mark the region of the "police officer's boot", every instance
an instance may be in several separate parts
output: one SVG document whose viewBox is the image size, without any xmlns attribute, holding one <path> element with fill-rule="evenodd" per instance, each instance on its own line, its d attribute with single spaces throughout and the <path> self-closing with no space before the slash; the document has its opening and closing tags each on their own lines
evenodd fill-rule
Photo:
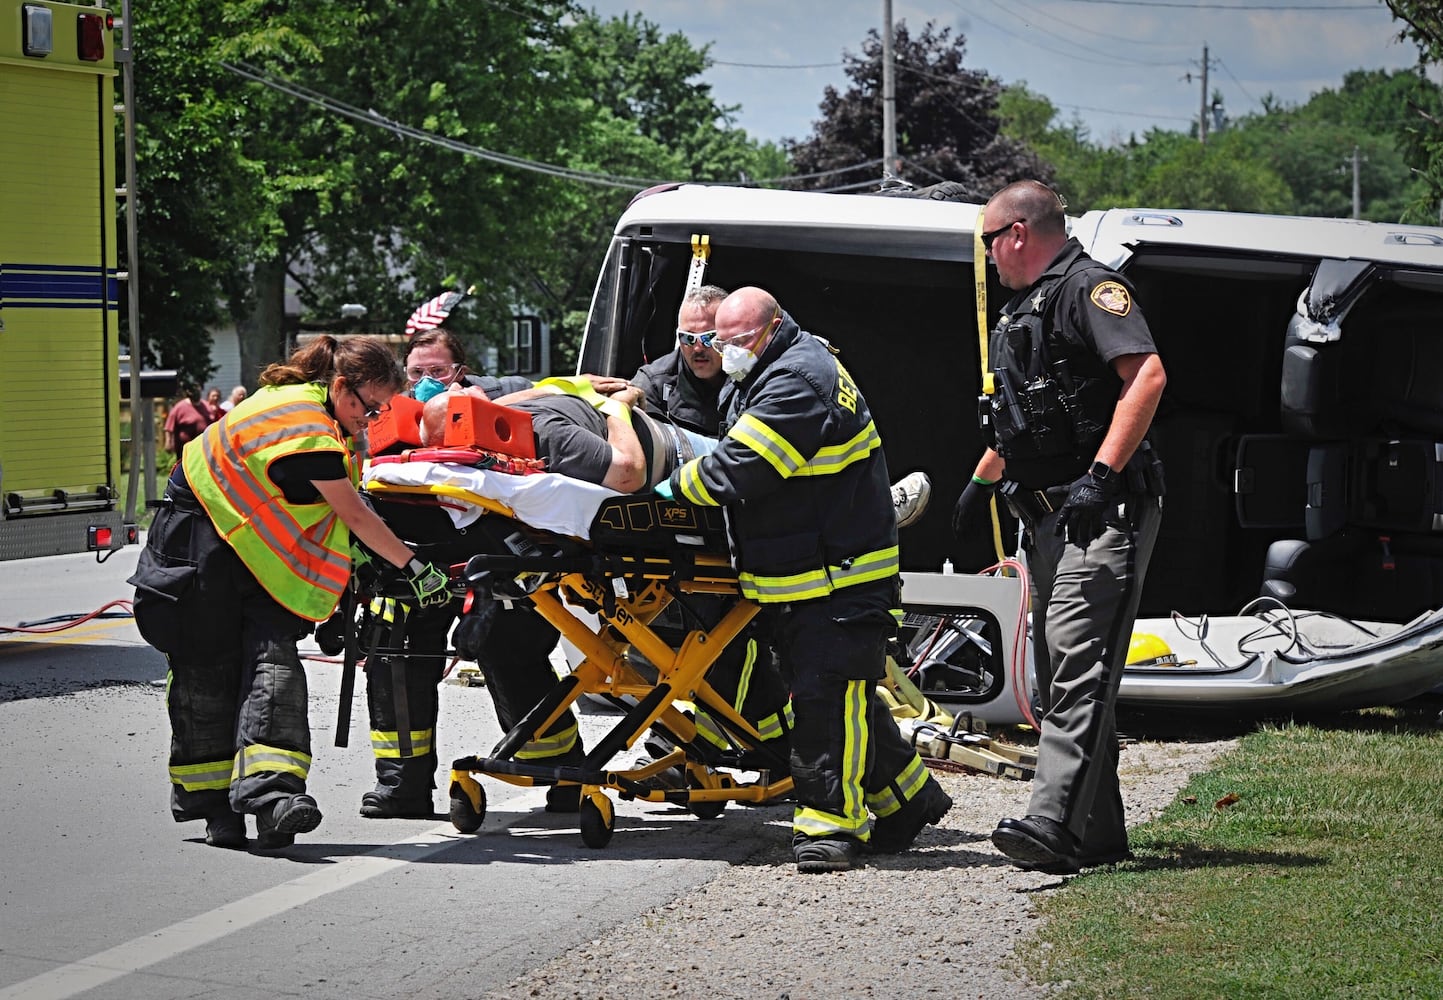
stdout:
<svg viewBox="0 0 1443 1000">
<path fill-rule="evenodd" d="M 406 758 L 376 758 L 375 763 L 377 778 L 376 788 L 363 794 L 359 811 L 361 816 L 369 818 L 431 818 L 434 814 L 432 795 L 437 756 L 433 753 L 418 757 Z"/>
</svg>

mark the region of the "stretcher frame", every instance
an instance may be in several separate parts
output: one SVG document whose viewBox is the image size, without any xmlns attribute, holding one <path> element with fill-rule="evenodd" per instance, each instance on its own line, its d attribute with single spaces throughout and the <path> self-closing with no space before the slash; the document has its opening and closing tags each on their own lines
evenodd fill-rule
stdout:
<svg viewBox="0 0 1443 1000">
<path fill-rule="evenodd" d="M 736 575 L 726 555 L 699 549 L 679 560 L 647 552 L 586 550 L 583 542 L 550 535 L 563 543 L 552 553 L 477 553 L 466 564 L 459 577 L 468 591 L 480 597 L 526 601 L 585 657 L 506 733 L 488 755 L 465 755 L 453 761 L 449 782 L 449 819 L 458 831 L 471 834 L 481 827 L 486 812 L 486 792 L 474 775 L 486 775 L 517 786 L 580 785 L 579 822 L 582 841 L 593 849 L 607 846 L 615 830 L 615 808 L 610 797 L 676 805 L 705 820 L 718 817 L 730 801 L 762 803 L 791 793 L 792 781 L 784 761 L 764 745 L 759 732 L 707 683 L 706 673 L 759 612 L 759 605 L 740 596 Z M 515 755 L 586 695 L 596 695 L 625 708 L 623 716 L 589 751 L 580 765 L 544 765 L 517 760 Z M 370 480 L 365 489 L 380 499 L 471 504 L 534 535 L 505 503 L 454 485 L 403 486 Z M 694 594 L 733 596 L 737 600 L 714 627 L 691 627 L 675 649 L 651 626 L 664 609 Z M 603 504 L 596 520 L 634 520 L 653 526 L 694 523 L 691 507 L 653 497 L 622 496 Z M 607 766 L 616 755 L 632 746 L 656 726 L 669 735 L 674 749 L 644 766 L 618 769 Z M 731 745 L 724 750 L 699 737 L 695 722 L 682 710 L 688 704 L 705 710 Z M 670 768 L 684 768 L 687 788 L 663 788 L 649 783 Z M 647 679 L 630 660 L 629 650 L 641 655 L 656 671 L 656 680 Z M 568 610 L 569 604 L 597 616 L 595 628 Z M 742 782 L 731 771 L 757 772 L 757 781 Z M 771 770 L 781 767 L 787 775 L 772 781 Z"/>
</svg>

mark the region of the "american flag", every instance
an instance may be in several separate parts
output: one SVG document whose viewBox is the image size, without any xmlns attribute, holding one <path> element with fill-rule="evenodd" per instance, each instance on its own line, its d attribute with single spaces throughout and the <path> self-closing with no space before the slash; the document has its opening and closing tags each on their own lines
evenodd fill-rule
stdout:
<svg viewBox="0 0 1443 1000">
<path fill-rule="evenodd" d="M 445 292 L 424 303 L 416 309 L 408 320 L 405 327 L 405 335 L 409 337 L 419 332 L 436 328 L 447 318 L 454 307 L 473 290 L 474 286 L 465 292 L 457 291 Z"/>
</svg>

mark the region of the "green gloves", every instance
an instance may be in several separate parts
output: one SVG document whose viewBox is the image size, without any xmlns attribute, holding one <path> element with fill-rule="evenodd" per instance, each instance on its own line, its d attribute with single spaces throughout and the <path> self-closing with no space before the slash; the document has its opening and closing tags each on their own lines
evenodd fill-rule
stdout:
<svg viewBox="0 0 1443 1000">
<path fill-rule="evenodd" d="M 451 597 L 449 589 L 449 575 L 443 570 L 430 563 L 423 563 L 417 558 L 413 558 L 406 567 L 405 576 L 415 597 L 417 605 L 421 607 L 435 606 L 447 603 Z"/>
</svg>

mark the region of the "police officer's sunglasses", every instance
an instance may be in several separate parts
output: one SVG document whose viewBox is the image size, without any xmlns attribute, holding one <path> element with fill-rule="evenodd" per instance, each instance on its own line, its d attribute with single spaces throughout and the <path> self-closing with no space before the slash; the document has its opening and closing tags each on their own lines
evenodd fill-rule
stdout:
<svg viewBox="0 0 1443 1000">
<path fill-rule="evenodd" d="M 995 240 L 1000 236 L 1011 229 L 1015 225 L 1019 223 L 1026 223 L 1026 218 L 1020 218 L 1012 221 L 1005 225 L 991 231 L 982 232 L 980 239 L 985 251 L 991 252 Z"/>
<path fill-rule="evenodd" d="M 677 329 L 676 334 L 678 339 L 683 345 L 691 347 L 699 344 L 704 347 L 711 348 L 718 331 L 714 329 L 698 333 Z"/>
</svg>

